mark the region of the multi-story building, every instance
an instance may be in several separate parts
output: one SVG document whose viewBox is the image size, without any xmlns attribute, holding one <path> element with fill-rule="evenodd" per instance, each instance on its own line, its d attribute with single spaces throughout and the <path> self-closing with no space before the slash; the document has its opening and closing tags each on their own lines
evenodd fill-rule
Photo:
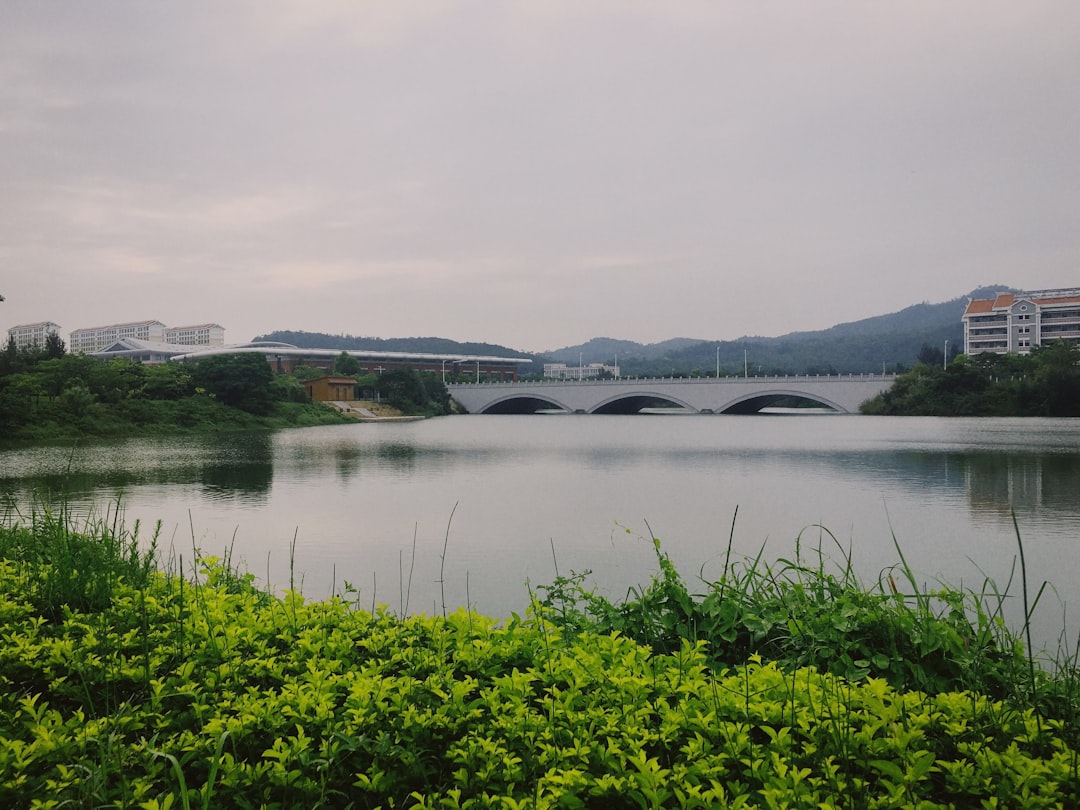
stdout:
<svg viewBox="0 0 1080 810">
<path fill-rule="evenodd" d="M 587 365 L 569 366 L 563 363 L 546 363 L 544 367 L 544 377 L 551 379 L 577 380 L 593 378 L 599 378 L 608 374 L 615 378 L 619 378 L 619 367 L 597 363 L 592 363 Z"/>
<path fill-rule="evenodd" d="M 167 344 L 210 346 L 224 346 L 224 328 L 217 324 L 200 324 L 202 325 L 179 327 L 172 327 L 164 329 L 164 339 Z"/>
<path fill-rule="evenodd" d="M 71 334 L 69 347 L 72 352 L 93 353 L 98 352 L 120 341 L 132 339 L 145 342 L 169 345 L 190 346 L 224 346 L 224 329 L 220 325 L 211 323 L 191 326 L 167 327 L 159 321 L 152 320 L 75 330 Z"/>
<path fill-rule="evenodd" d="M 963 316 L 965 351 L 969 355 L 985 352 L 1027 354 L 1035 347 L 1063 340 L 1080 347 L 1080 288 L 997 294 L 996 299 L 971 299 Z"/>
<path fill-rule="evenodd" d="M 120 340 L 127 338 L 164 343 L 164 335 L 165 325 L 159 321 L 152 320 L 81 329 L 71 332 L 68 349 L 73 353 L 92 353 Z"/>
<path fill-rule="evenodd" d="M 12 339 L 19 350 L 44 347 L 47 338 L 50 333 L 59 333 L 60 326 L 50 321 L 41 322 L 14 326 L 8 329 L 9 342 Z"/>
</svg>

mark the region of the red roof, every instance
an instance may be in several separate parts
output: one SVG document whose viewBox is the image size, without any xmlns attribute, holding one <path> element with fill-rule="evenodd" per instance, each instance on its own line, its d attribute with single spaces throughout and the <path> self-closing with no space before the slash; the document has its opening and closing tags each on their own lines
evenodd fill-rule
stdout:
<svg viewBox="0 0 1080 810">
<path fill-rule="evenodd" d="M 1031 299 L 1035 302 L 1041 305 L 1056 304 L 1061 304 L 1080 303 L 1080 296 L 1064 296 L 1062 297 L 1038 298 Z"/>
<path fill-rule="evenodd" d="M 993 310 L 994 302 L 990 299 L 972 299 L 969 303 L 964 315 L 989 313 Z"/>
</svg>

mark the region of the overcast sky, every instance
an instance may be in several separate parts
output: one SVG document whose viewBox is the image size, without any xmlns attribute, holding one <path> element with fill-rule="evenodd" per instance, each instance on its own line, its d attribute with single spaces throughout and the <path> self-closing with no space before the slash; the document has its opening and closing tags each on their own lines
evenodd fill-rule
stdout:
<svg viewBox="0 0 1080 810">
<path fill-rule="evenodd" d="M 233 343 L 280 328 L 383 337 L 437 336 L 541 352 L 603 336 L 647 342 L 682 336 L 710 340 L 814 329 L 963 295 L 982 284 L 999 283 L 1027 289 L 1080 285 L 1080 2 L 692 2 L 494 2 L 167 2 L 6 2 L 0 3 L 0 295 L 0 327 L 52 319 L 62 330 L 153 318 L 172 326 L 218 322 Z"/>
</svg>

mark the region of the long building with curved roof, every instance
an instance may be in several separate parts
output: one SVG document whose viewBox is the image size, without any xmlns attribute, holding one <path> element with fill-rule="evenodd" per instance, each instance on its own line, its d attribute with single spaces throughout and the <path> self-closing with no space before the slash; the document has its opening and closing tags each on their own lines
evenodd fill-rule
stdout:
<svg viewBox="0 0 1080 810">
<path fill-rule="evenodd" d="M 159 363 L 168 361 L 193 362 L 212 356 L 235 354 L 263 354 L 277 372 L 289 372 L 302 365 L 328 370 L 342 353 L 356 359 L 364 372 L 376 374 L 386 370 L 403 368 L 438 372 L 451 378 L 471 377 L 506 381 L 517 380 L 520 368 L 533 362 L 528 358 L 475 355 L 305 348 L 282 342 L 258 341 L 227 346 L 207 346 L 198 348 L 125 337 L 95 352 L 94 356 L 105 358 L 123 357 L 147 363 Z"/>
</svg>

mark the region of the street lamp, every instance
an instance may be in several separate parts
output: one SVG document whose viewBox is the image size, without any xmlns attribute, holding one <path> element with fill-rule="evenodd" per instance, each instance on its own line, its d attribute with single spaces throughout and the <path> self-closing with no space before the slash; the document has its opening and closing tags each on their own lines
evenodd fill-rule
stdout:
<svg viewBox="0 0 1080 810">
<path fill-rule="evenodd" d="M 948 349 L 948 345 L 949 341 L 946 339 L 944 342 L 944 352 L 943 365 L 943 369 L 947 369 Z"/>
<path fill-rule="evenodd" d="M 719 379 L 720 363 L 720 357 L 719 359 L 720 351 L 720 345 L 718 344 L 716 348 L 716 378 Z"/>
</svg>

